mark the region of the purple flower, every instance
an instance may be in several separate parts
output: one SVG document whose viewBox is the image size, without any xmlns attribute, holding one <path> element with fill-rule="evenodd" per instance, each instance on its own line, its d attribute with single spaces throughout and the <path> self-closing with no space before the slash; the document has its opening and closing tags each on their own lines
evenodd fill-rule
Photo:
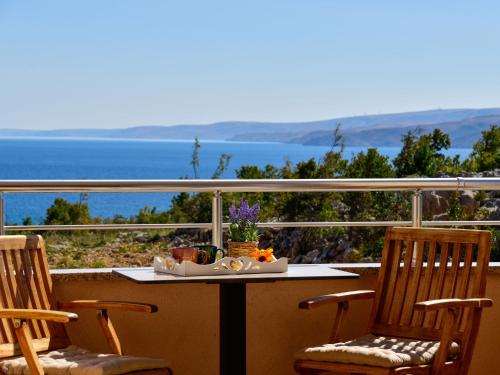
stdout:
<svg viewBox="0 0 500 375">
<path fill-rule="evenodd" d="M 260 211 L 260 205 L 258 201 L 256 204 L 249 208 L 249 209 L 247 213 L 247 220 L 251 222 L 257 222 Z"/>
<path fill-rule="evenodd" d="M 240 207 L 238 211 L 238 219 L 241 221 L 247 220 L 248 213 L 249 209 L 248 201 L 243 199 L 240 199 Z"/>
<path fill-rule="evenodd" d="M 234 200 L 229 209 L 230 218 L 229 216 L 230 222 L 237 223 L 242 223 L 247 222 L 256 223 L 260 212 L 260 205 L 258 202 L 254 205 L 250 207 L 247 200 L 244 199 L 240 199 L 240 206 L 237 210 Z"/>
<path fill-rule="evenodd" d="M 236 206 L 234 200 L 233 200 L 232 204 L 229 209 L 230 219 L 231 222 L 236 222 L 238 219 L 238 215 L 236 210 Z"/>
<path fill-rule="evenodd" d="M 231 223 L 229 229 L 229 238 L 233 241 L 257 241 L 259 236 L 256 223 L 257 223 L 260 210 L 260 206 L 259 202 L 250 207 L 248 201 L 249 200 L 241 199 L 240 200 L 238 209 L 234 201 L 229 208 L 229 219 Z"/>
</svg>

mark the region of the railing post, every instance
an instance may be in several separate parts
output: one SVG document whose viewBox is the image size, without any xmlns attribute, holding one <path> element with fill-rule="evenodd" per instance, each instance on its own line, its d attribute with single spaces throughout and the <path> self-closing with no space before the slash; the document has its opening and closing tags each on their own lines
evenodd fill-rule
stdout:
<svg viewBox="0 0 500 375">
<path fill-rule="evenodd" d="M 415 227 L 421 227 L 422 225 L 422 192 L 421 190 L 417 190 L 413 193 L 412 200 L 412 226 Z"/>
<path fill-rule="evenodd" d="M 4 196 L 3 192 L 0 192 L 0 235 L 4 235 L 5 233 L 5 221 Z"/>
<path fill-rule="evenodd" d="M 222 226 L 223 222 L 222 203 L 222 197 L 220 191 L 216 191 L 213 193 L 212 208 L 212 244 L 218 247 L 218 248 L 222 248 L 223 244 L 223 235 Z"/>
</svg>

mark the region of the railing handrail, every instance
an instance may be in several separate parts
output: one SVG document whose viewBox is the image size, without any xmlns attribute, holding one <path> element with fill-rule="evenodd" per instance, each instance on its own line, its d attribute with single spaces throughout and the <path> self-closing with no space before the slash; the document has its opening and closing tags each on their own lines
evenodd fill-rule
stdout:
<svg viewBox="0 0 500 375">
<path fill-rule="evenodd" d="M 206 179 L 190 180 L 186 179 L 172 180 L 168 179 L 162 180 L 0 180 L 0 192 L 6 193 L 77 192 L 212 192 L 216 191 L 225 192 L 307 192 L 342 191 L 408 191 L 417 190 L 426 191 L 449 190 L 498 190 L 500 186 L 500 177 L 455 177 L 451 178 L 395 178 L 373 179 L 225 179 Z"/>
<path fill-rule="evenodd" d="M 259 223 L 259 226 L 282 227 L 299 226 L 303 227 L 348 226 L 376 226 L 411 225 L 417 227 L 431 223 L 422 221 L 422 191 L 431 191 L 496 190 L 500 190 L 500 177 L 455 177 L 451 178 L 418 178 L 352 179 L 266 179 L 190 180 L 183 179 L 177 180 L 0 180 L 0 234 L 4 234 L 6 229 L 11 231 L 24 230 L 70 230 L 93 229 L 124 229 L 189 228 L 212 228 L 212 243 L 222 247 L 222 230 L 225 225 L 223 221 L 221 192 L 326 192 L 331 191 L 344 192 L 355 191 L 359 192 L 376 191 L 413 191 L 412 206 L 412 221 L 339 222 Z M 113 192 L 209 192 L 213 193 L 212 208 L 212 223 L 132 224 L 51 225 L 29 226 L 5 226 L 4 205 L 3 193 L 46 193 L 49 192 L 70 193 Z M 466 221 L 442 222 L 435 225 L 498 225 L 499 221 Z"/>
</svg>

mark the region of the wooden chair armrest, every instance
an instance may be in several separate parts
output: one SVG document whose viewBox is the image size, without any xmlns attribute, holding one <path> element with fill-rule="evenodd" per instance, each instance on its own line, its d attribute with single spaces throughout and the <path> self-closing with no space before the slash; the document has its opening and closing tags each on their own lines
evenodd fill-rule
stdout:
<svg viewBox="0 0 500 375">
<path fill-rule="evenodd" d="M 73 300 L 75 301 L 63 302 L 59 302 L 58 306 L 62 309 L 68 310 L 77 309 L 84 309 L 107 310 L 117 310 L 139 312 L 154 313 L 158 311 L 158 307 L 152 304 L 142 303 L 123 301 L 115 301 L 93 300 Z"/>
<path fill-rule="evenodd" d="M 425 311 L 432 311 L 441 309 L 445 309 L 444 322 L 440 339 L 440 344 L 432 365 L 431 373 L 441 373 L 444 368 L 446 360 L 449 358 L 449 353 L 453 338 L 457 331 L 459 321 L 461 314 L 461 310 L 465 308 L 471 308 L 480 309 L 486 307 L 491 307 L 493 304 L 493 300 L 486 298 L 471 298 L 467 299 L 443 299 L 424 301 L 415 304 L 415 308 Z"/>
<path fill-rule="evenodd" d="M 53 310 L 25 309 L 0 309 L 0 318 L 14 319 L 25 320 L 43 320 L 56 322 L 61 323 L 67 323 L 78 319 L 78 314 L 68 312 Z"/>
<path fill-rule="evenodd" d="M 73 300 L 75 301 L 63 302 L 58 303 L 60 308 L 71 310 L 74 309 L 93 309 L 98 311 L 97 318 L 99 324 L 104 334 L 111 352 L 118 355 L 123 355 L 121 344 L 113 324 L 108 314 L 108 310 L 115 310 L 139 312 L 153 313 L 158 311 L 157 306 L 152 304 L 121 301 L 86 300 Z"/>
<path fill-rule="evenodd" d="M 493 304 L 493 300 L 486 298 L 476 298 L 462 299 L 455 298 L 451 299 L 443 299 L 431 300 L 419 302 L 415 304 L 415 309 L 429 311 L 443 309 L 479 308 L 491 307 Z"/>
<path fill-rule="evenodd" d="M 348 302 L 346 301 L 375 298 L 375 291 L 371 290 L 359 290 L 355 291 L 352 291 L 336 293 L 325 295 L 319 296 L 299 303 L 299 309 L 309 309 L 319 307 L 325 304 L 331 303 Z"/>
</svg>

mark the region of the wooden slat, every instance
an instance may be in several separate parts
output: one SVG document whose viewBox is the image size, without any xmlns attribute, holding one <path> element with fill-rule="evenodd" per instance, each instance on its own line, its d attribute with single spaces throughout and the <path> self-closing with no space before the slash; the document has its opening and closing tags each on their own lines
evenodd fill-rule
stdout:
<svg viewBox="0 0 500 375">
<path fill-rule="evenodd" d="M 8 293 L 10 297 L 12 307 L 23 308 L 22 300 L 20 295 L 17 291 L 17 285 L 14 274 L 12 263 L 11 264 L 10 250 L 3 250 L 2 254 L 5 266 L 6 276 L 7 280 L 6 289 L 8 289 Z"/>
<path fill-rule="evenodd" d="M 23 301 L 23 308 L 29 309 L 33 309 L 34 307 L 32 303 L 30 290 L 27 279 L 27 275 L 25 275 L 20 250 L 12 250 L 11 253 L 13 263 L 15 270 L 15 276 L 17 283 L 19 292 Z M 32 321 L 27 322 L 33 338 L 41 338 L 41 334 L 38 322 Z"/>
<path fill-rule="evenodd" d="M 52 307 L 49 302 L 44 286 L 43 279 L 41 273 L 41 269 L 37 254 L 39 250 L 35 249 L 30 249 L 29 254 L 31 262 L 35 282 L 36 293 L 38 294 L 41 308 L 43 309 L 50 310 Z M 52 324 L 48 323 L 44 321 L 44 337 L 50 337 L 53 333 L 51 329 Z"/>
<path fill-rule="evenodd" d="M 430 241 L 434 240 L 443 242 L 444 243 L 450 242 L 451 243 L 455 242 L 466 243 L 477 243 L 480 241 L 481 231 L 455 229 L 451 230 L 449 229 L 427 228 L 423 229 L 419 228 L 406 227 L 404 228 L 393 228 L 392 235 L 392 240 L 406 240 L 410 239 L 416 241 Z"/>
<path fill-rule="evenodd" d="M 397 279 L 397 287 L 393 302 L 389 319 L 389 324 L 400 324 L 400 320 L 401 314 L 403 308 L 405 295 L 407 290 L 410 271 L 413 257 L 414 241 L 408 240 L 406 243 L 406 253 L 405 253 L 403 269 Z"/>
<path fill-rule="evenodd" d="M 457 293 L 457 298 L 466 298 L 471 292 L 470 288 L 469 288 L 472 275 L 472 265 L 474 257 L 474 248 L 473 244 L 467 244 L 466 249 L 464 262 L 464 266 L 461 275 L 461 281 L 460 286 Z M 469 317 L 470 309 L 464 309 L 460 314 L 459 330 L 464 331 L 466 327 Z"/>
<path fill-rule="evenodd" d="M 452 257 L 451 264 L 445 277 L 444 284 L 440 298 L 445 299 L 454 297 L 455 287 L 457 282 L 460 264 L 461 252 L 461 244 L 454 241 L 452 249 Z M 440 328 L 442 325 L 447 311 L 442 310 L 437 312 L 435 324 L 435 328 Z"/>
<path fill-rule="evenodd" d="M 449 243 L 442 243 L 438 241 L 438 243 L 440 246 L 440 257 L 439 266 L 436 277 L 435 282 L 432 287 L 429 299 L 439 299 L 441 298 L 444 285 L 447 267 L 449 250 Z M 426 313 L 423 326 L 426 327 L 430 327 L 434 326 L 437 316 L 437 312 L 429 312 Z"/>
<path fill-rule="evenodd" d="M 458 298 L 466 298 L 471 274 L 473 258 L 474 250 L 472 244 L 466 244 L 466 246 L 463 269 L 461 275 L 461 282 L 459 287 L 455 295 Z"/>
<path fill-rule="evenodd" d="M 450 274 L 449 289 L 450 287 L 449 297 L 452 298 L 457 297 L 455 293 L 457 292 L 458 288 L 459 273 L 460 267 L 462 248 L 461 243 L 454 243 L 453 250 L 452 263 L 449 274 Z"/>
<path fill-rule="evenodd" d="M 30 253 L 31 249 L 27 249 L 20 252 L 24 275 L 28 289 L 30 301 L 32 308 L 37 309 L 43 309 L 37 289 L 35 284 L 34 277 L 34 271 L 31 262 Z M 38 327 L 38 330 L 36 338 L 40 338 L 47 337 L 48 332 L 47 325 L 45 321 L 34 321 L 33 323 L 35 327 Z"/>
<path fill-rule="evenodd" d="M 14 328 L 11 322 L 5 319 L 0 319 L 1 325 L 2 343 L 13 342 L 12 332 Z M 6 292 L 5 287 L 0 287 L 1 307 L 4 308 L 9 308 L 9 300 L 10 296 Z M 1 285 L 7 286 L 7 281 L 5 275 L 5 268 L 3 260 L 3 257 L 0 256 L 0 279 Z"/>
<path fill-rule="evenodd" d="M 57 306 L 56 302 L 54 298 L 52 284 L 52 280 L 50 275 L 46 251 L 43 239 L 40 237 L 38 240 L 37 253 L 36 251 L 37 259 L 37 263 L 40 268 L 40 273 L 42 280 L 43 289 L 47 299 L 50 308 Z M 67 336 L 65 328 L 63 325 L 50 322 L 48 322 L 50 332 L 52 336 L 64 338 L 67 340 Z"/>
<path fill-rule="evenodd" d="M 415 264 L 412 268 L 412 273 L 406 293 L 403 304 L 403 308 L 400 321 L 400 325 L 404 326 L 409 325 L 413 317 L 414 305 L 416 301 L 417 294 L 420 283 L 421 273 L 423 265 L 424 253 L 424 241 L 419 241 L 413 245 L 416 252 L 416 258 L 414 254 Z"/>
<path fill-rule="evenodd" d="M 475 296 L 484 297 L 486 289 L 486 280 L 489 260 L 491 248 L 491 237 L 492 237 L 490 232 L 482 231 L 481 236 L 479 240 L 479 246 L 482 251 L 478 253 L 476 272 L 477 279 L 473 287 L 473 295 Z"/>
<path fill-rule="evenodd" d="M 434 266 L 436 258 L 436 241 L 431 241 L 429 244 L 429 249 L 427 259 L 427 264 L 424 273 L 424 277 L 422 281 L 422 284 L 419 289 L 419 293 L 417 297 L 417 302 L 422 301 L 428 300 L 429 298 L 434 271 Z M 413 316 L 411 326 L 422 326 L 425 314 L 424 312 L 419 311 L 415 311 Z"/>
<path fill-rule="evenodd" d="M 45 292 L 48 298 L 48 300 L 51 306 L 56 306 L 53 294 L 52 284 L 52 280 L 50 275 L 47 257 L 45 251 L 45 247 L 41 247 L 38 252 L 37 250 L 38 261 L 40 265 L 41 269 L 40 275 L 41 274 L 43 280 L 43 284 Z"/>
<path fill-rule="evenodd" d="M 388 260 L 391 260 L 384 274 L 389 274 L 387 285 L 380 285 L 379 288 L 383 289 L 381 296 L 381 300 L 377 303 L 382 306 L 382 312 L 381 317 L 378 321 L 384 322 L 388 322 L 396 288 L 397 275 L 399 271 L 401 258 L 402 248 L 402 241 L 398 240 L 393 242 L 393 247 L 390 256 L 388 256 Z M 387 277 L 387 275 L 382 276 Z"/>
</svg>

